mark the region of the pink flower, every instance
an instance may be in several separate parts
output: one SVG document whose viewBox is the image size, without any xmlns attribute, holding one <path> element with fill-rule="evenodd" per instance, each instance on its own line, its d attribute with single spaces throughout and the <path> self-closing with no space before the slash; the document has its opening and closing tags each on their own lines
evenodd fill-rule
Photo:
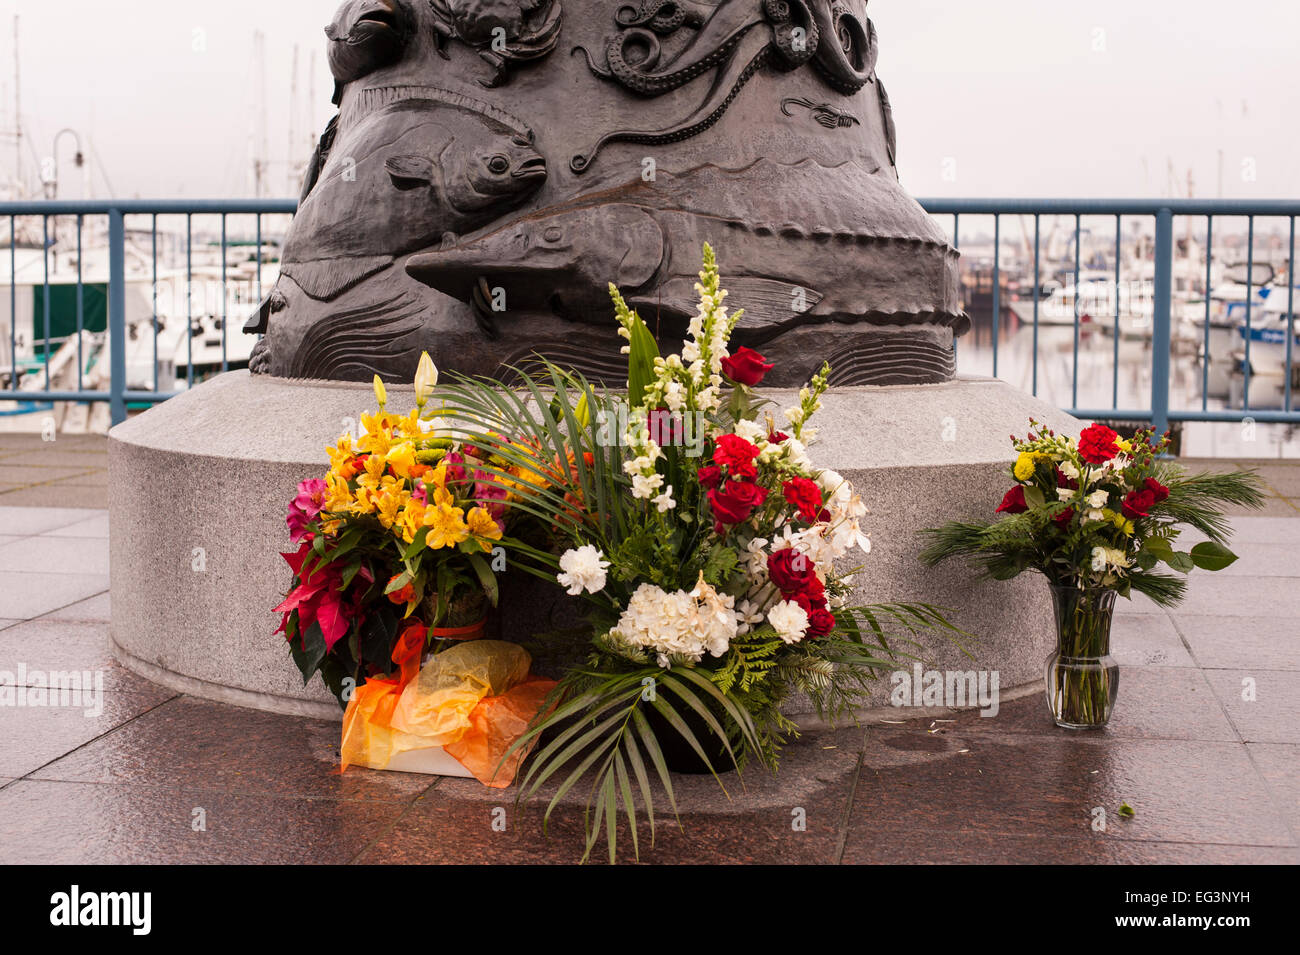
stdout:
<svg viewBox="0 0 1300 955">
<path fill-rule="evenodd" d="M 451 451 L 444 456 L 443 462 L 446 466 L 446 478 L 448 482 L 457 483 L 466 480 L 467 474 L 465 467 L 466 456 L 459 452 Z"/>
<path fill-rule="evenodd" d="M 308 479 L 300 483 L 297 494 L 290 504 L 286 520 L 292 542 L 297 542 L 303 539 L 307 527 L 316 520 L 323 506 L 327 487 L 326 482 L 321 479 Z"/>
</svg>

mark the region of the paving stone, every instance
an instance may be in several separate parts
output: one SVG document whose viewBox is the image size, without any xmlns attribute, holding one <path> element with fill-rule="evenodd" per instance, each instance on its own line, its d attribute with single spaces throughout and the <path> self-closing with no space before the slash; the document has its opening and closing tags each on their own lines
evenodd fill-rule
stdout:
<svg viewBox="0 0 1300 955">
<path fill-rule="evenodd" d="M 1027 734 L 949 733 L 939 738 L 914 728 L 890 727 L 870 731 L 849 829 L 845 861 L 859 861 L 869 849 L 860 832 L 887 829 L 928 833 L 938 843 L 954 832 L 1091 838 L 1095 807 L 1107 810 L 1107 836 L 1139 841 L 1295 846 L 1294 840 L 1240 743 L 1105 738 L 1075 734 L 1050 737 Z M 1116 812 L 1125 801 L 1137 811 L 1134 819 L 1123 820 Z"/>
<path fill-rule="evenodd" d="M 1300 621 L 1283 617 L 1185 615 L 1175 608 L 1173 615 L 1174 621 L 1189 645 L 1198 663 L 1203 667 L 1214 669 L 1235 668 L 1257 668 L 1273 670 L 1300 670 Z"/>
<path fill-rule="evenodd" d="M 1293 672 L 1260 669 L 1227 669 L 1203 671 L 1241 738 L 1248 742 L 1295 743 L 1300 722 L 1300 688 Z M 1242 699 L 1248 692 L 1246 680 L 1253 680 L 1253 700 Z"/>
<path fill-rule="evenodd" d="M 1118 614 L 1113 618 L 1111 648 L 1112 655 L 1123 667 L 1134 666 L 1191 667 L 1196 666 L 1172 621 L 1165 614 Z"/>
<path fill-rule="evenodd" d="M 8 864 L 336 864 L 348 862 L 388 828 L 398 813 L 391 805 L 374 802 L 280 797 L 194 790 L 181 790 L 25 780 L 0 790 L 0 853 Z M 201 818 L 206 829 L 195 832 L 194 820 Z"/>
<path fill-rule="evenodd" d="M 156 693 L 160 687 L 120 666 L 112 654 L 107 623 L 79 623 L 53 620 L 45 617 L 0 629 L 0 670 L 16 675 L 21 665 L 28 675 L 27 685 L 33 685 L 33 671 L 44 674 L 53 671 L 78 672 L 87 671 L 102 675 L 103 687 L 108 692 L 140 692 Z"/>
<path fill-rule="evenodd" d="M 1002 704 L 994 716 L 982 716 L 975 710 L 958 713 L 951 723 L 938 723 L 931 728 L 946 734 L 973 732 L 995 735 L 1027 733 L 1059 738 L 1076 734 L 1098 735 L 1107 739 L 1136 738 L 1215 741 L 1234 741 L 1238 737 L 1202 672 L 1192 668 L 1121 666 L 1117 698 L 1110 723 L 1104 729 L 1096 731 L 1069 731 L 1056 727 L 1050 715 L 1044 693 L 1036 693 Z"/>
<path fill-rule="evenodd" d="M 1261 775 L 1271 792 L 1278 810 L 1288 822 L 1294 832 L 1300 832 L 1300 745 L 1290 744 L 1250 743 L 1248 750 Z"/>
<path fill-rule="evenodd" d="M 88 715 L 85 706 L 6 706 L 0 709 L 4 723 L 4 732 L 0 734 L 0 775 L 24 776 L 104 735 L 157 706 L 172 695 L 171 691 L 152 686 L 148 691 L 103 693 L 98 701 L 102 711 L 97 715 Z"/>
<path fill-rule="evenodd" d="M 44 536 L 52 537 L 85 538 L 100 538 L 107 539 L 109 531 L 108 514 L 101 512 L 83 521 L 46 532 Z"/>
<path fill-rule="evenodd" d="M 77 622 L 97 622 L 108 623 L 111 619 L 111 599 L 108 590 L 100 593 L 47 614 L 41 619 Z"/>
<path fill-rule="evenodd" d="M 108 586 L 108 574 L 36 573 L 0 571 L 0 617 L 30 619 L 70 605 L 107 590 Z"/>
<path fill-rule="evenodd" d="M 403 800 L 430 786 L 430 776 L 349 768 L 344 774 L 337 773 L 340 724 L 285 716 L 179 696 L 128 726 L 44 768 L 36 778 L 76 782 L 112 783 L 173 788 L 198 788 L 232 793 L 339 799 Z"/>
<path fill-rule="evenodd" d="M 0 570 L 28 573 L 65 573 L 107 575 L 109 571 L 109 553 L 107 537 L 89 539 L 40 535 L 6 545 L 0 546 Z"/>
<path fill-rule="evenodd" d="M 10 535 L 25 536 L 42 533 L 81 522 L 96 516 L 96 512 L 81 508 L 69 508 L 9 506 L 0 499 L 0 533 Z"/>
</svg>

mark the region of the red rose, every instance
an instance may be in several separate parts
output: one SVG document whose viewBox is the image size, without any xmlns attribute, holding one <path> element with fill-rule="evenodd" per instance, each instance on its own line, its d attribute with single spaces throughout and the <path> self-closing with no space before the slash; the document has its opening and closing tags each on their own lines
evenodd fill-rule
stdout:
<svg viewBox="0 0 1300 955">
<path fill-rule="evenodd" d="M 822 586 L 816 576 L 812 560 L 806 555 L 792 548 L 786 548 L 769 555 L 767 562 L 768 573 L 773 584 L 788 598 L 792 595 L 816 592 L 814 588 Z"/>
<path fill-rule="evenodd" d="M 822 504 L 822 495 L 820 487 L 812 480 L 800 477 L 795 477 L 785 482 L 782 486 L 782 491 L 786 501 L 793 505 L 798 509 L 800 517 L 810 523 L 816 520 Z"/>
<path fill-rule="evenodd" d="M 824 584 L 815 574 L 804 583 L 802 589 L 798 592 L 782 594 L 788 599 L 796 603 L 809 613 L 817 609 L 825 609 L 828 604 Z"/>
<path fill-rule="evenodd" d="M 731 481 L 721 489 L 708 491 L 708 499 L 717 524 L 726 525 L 734 525 L 746 520 L 754 509 L 764 502 L 768 493 L 766 489 L 754 483 Z"/>
<path fill-rule="evenodd" d="M 1150 509 L 1156 502 L 1156 493 L 1148 488 L 1131 491 L 1123 498 L 1121 509 L 1125 517 L 1135 520 L 1146 517 Z"/>
<path fill-rule="evenodd" d="M 1005 512 L 1011 514 L 1017 514 L 1025 512 L 1028 508 L 1025 498 L 1023 486 L 1017 484 L 1005 493 L 1003 500 L 995 512 Z"/>
<path fill-rule="evenodd" d="M 1169 489 L 1154 478 L 1147 477 L 1144 482 L 1144 488 L 1152 492 L 1153 496 L 1153 503 L 1157 504 L 1162 502 L 1169 497 Z"/>
<path fill-rule="evenodd" d="M 1054 468 L 1055 477 L 1058 487 L 1069 488 L 1067 489 L 1078 490 L 1078 480 L 1067 477 L 1058 467 Z"/>
<path fill-rule="evenodd" d="M 1117 443 L 1119 437 L 1117 433 L 1104 425 L 1092 424 L 1081 433 L 1078 443 L 1078 449 L 1081 457 L 1090 464 L 1099 465 L 1116 456 L 1121 451 Z"/>
<path fill-rule="evenodd" d="M 749 348 L 741 346 L 733 355 L 721 360 L 722 370 L 731 380 L 741 385 L 756 386 L 768 372 L 774 368 L 774 364 L 766 362 L 764 356 Z"/>
<path fill-rule="evenodd" d="M 712 465 L 708 465 L 699 468 L 697 471 L 697 478 L 700 484 L 707 489 L 716 489 L 721 482 L 721 471 L 719 467 Z"/>
<path fill-rule="evenodd" d="M 1060 513 L 1052 519 L 1059 527 L 1064 528 L 1070 523 L 1074 515 L 1074 510 L 1071 506 Z"/>
<path fill-rule="evenodd" d="M 809 620 L 809 626 L 806 636 L 812 638 L 824 636 L 832 631 L 837 624 L 834 615 L 827 610 L 818 608 L 808 614 Z"/>
</svg>

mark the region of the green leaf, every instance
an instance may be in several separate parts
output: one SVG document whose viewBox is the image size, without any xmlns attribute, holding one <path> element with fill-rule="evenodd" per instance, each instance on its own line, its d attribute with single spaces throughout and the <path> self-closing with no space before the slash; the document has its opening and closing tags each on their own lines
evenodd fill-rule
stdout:
<svg viewBox="0 0 1300 955">
<path fill-rule="evenodd" d="M 400 574 L 392 578 L 387 584 L 383 592 L 386 595 L 398 591 L 411 582 L 412 576 L 409 571 L 405 571 Z"/>
<path fill-rule="evenodd" d="M 498 606 L 498 584 L 494 573 L 481 552 L 469 556 L 469 561 L 479 580 L 492 606 Z"/>
<path fill-rule="evenodd" d="M 1117 811 L 1118 815 L 1124 818 L 1133 818 L 1135 815 L 1135 811 L 1126 801 L 1122 803 Z"/>
<path fill-rule="evenodd" d="M 1184 574 L 1188 573 L 1193 569 L 1195 565 L 1192 558 L 1189 554 L 1182 552 L 1171 552 L 1169 556 L 1164 558 L 1166 564 L 1172 569 Z"/>
<path fill-rule="evenodd" d="M 295 660 L 303 674 L 304 687 L 309 681 L 311 677 L 319 668 L 326 654 L 326 646 L 319 622 L 314 621 L 303 636 L 303 648 L 301 661 L 295 653 Z"/>
<path fill-rule="evenodd" d="M 1237 555 L 1221 544 L 1211 541 L 1206 541 L 1192 547 L 1190 553 L 1190 559 L 1196 567 L 1211 571 L 1222 570 L 1237 560 Z"/>
<path fill-rule="evenodd" d="M 639 407 L 643 399 L 645 390 L 655 381 L 654 361 L 659 355 L 658 345 L 642 319 L 637 317 L 630 330 L 628 384 L 629 402 L 632 407 Z"/>
<path fill-rule="evenodd" d="M 1142 544 L 1141 551 L 1152 555 L 1158 559 L 1167 561 L 1169 556 L 1173 554 L 1173 549 L 1169 542 L 1165 537 L 1153 536 L 1146 539 Z"/>
<path fill-rule="evenodd" d="M 1032 508 L 1041 507 L 1045 505 L 1046 501 L 1044 494 L 1037 486 L 1030 485 L 1024 487 L 1024 497 L 1027 505 Z"/>
</svg>

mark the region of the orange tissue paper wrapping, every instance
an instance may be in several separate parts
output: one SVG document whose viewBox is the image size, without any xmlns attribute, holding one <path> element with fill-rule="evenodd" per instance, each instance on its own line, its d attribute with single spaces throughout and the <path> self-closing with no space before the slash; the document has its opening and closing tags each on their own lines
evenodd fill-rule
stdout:
<svg viewBox="0 0 1300 955">
<path fill-rule="evenodd" d="M 412 626 L 400 636 L 392 656 L 400 668 L 397 679 L 371 678 L 355 690 L 343 717 L 342 770 L 353 764 L 383 770 L 397 753 L 438 746 L 459 762 L 484 785 L 502 789 L 510 786 L 524 751 L 516 752 L 504 766 L 500 761 L 540 709 L 556 682 L 530 676 L 531 657 L 521 646 L 503 641 L 479 640 L 462 643 L 429 658 L 422 668 L 418 668 L 424 629 Z"/>
</svg>

